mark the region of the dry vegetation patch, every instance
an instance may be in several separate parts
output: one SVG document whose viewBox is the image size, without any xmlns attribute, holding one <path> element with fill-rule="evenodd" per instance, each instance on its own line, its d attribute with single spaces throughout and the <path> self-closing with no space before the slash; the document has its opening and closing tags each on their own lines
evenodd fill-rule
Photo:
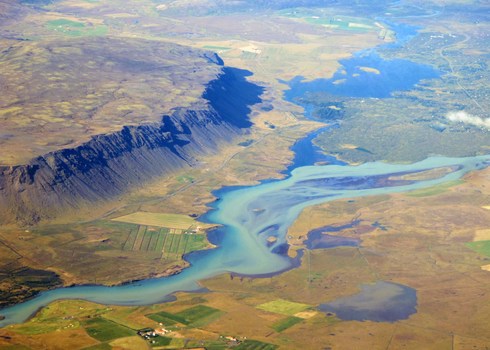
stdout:
<svg viewBox="0 0 490 350">
<path fill-rule="evenodd" d="M 202 223 L 186 215 L 166 213 L 135 212 L 135 213 L 130 214 L 113 219 L 111 220 L 116 221 L 142 225 L 171 228 L 183 230 L 187 230 L 193 228 L 197 230 L 210 228 L 216 226 L 214 225 Z"/>
</svg>

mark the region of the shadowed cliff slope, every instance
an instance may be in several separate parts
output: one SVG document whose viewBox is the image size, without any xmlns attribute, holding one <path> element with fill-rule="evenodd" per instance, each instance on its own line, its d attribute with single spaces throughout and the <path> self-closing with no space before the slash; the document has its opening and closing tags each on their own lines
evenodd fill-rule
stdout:
<svg viewBox="0 0 490 350">
<path fill-rule="evenodd" d="M 248 115 L 250 111 L 250 106 L 259 102 L 263 88 L 249 82 L 244 78 L 251 73 L 242 70 L 224 67 L 220 75 L 208 84 L 203 96 L 207 102 L 185 109 L 175 109 L 171 115 L 164 115 L 161 122 L 137 126 L 126 126 L 119 131 L 110 134 L 94 136 L 91 140 L 75 148 L 58 150 L 33 159 L 26 165 L 0 167 L 0 222 L 16 221 L 26 225 L 45 219 L 53 218 L 67 211 L 75 209 L 83 205 L 109 199 L 121 194 L 132 187 L 156 177 L 164 175 L 180 168 L 194 165 L 201 156 L 216 150 L 220 143 L 228 141 L 251 125 Z"/>
</svg>

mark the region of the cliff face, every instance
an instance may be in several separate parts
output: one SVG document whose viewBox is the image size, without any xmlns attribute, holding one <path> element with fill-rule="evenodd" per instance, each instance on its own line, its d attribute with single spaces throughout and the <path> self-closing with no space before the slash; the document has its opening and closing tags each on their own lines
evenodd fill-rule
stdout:
<svg viewBox="0 0 490 350">
<path fill-rule="evenodd" d="M 261 101 L 262 88 L 245 80 L 249 72 L 224 67 L 221 74 L 214 80 L 209 83 L 203 96 L 207 103 L 192 109 L 177 109 L 170 115 L 163 117 L 161 123 L 125 127 L 117 132 L 93 137 L 90 141 L 75 148 L 56 151 L 33 159 L 27 164 L 18 166 L 0 167 L 0 222 L 16 221 L 26 224 L 30 224 L 46 218 L 53 218 L 68 210 L 72 210 L 87 203 L 93 203 L 120 195 L 130 188 L 183 167 L 193 166 L 202 155 L 215 151 L 220 144 L 229 141 L 252 124 L 248 118 L 250 106 Z"/>
</svg>

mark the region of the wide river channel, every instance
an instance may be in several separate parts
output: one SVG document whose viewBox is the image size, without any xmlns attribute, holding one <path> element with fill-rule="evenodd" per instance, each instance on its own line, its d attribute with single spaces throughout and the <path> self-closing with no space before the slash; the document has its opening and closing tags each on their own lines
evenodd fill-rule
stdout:
<svg viewBox="0 0 490 350">
<path fill-rule="evenodd" d="M 190 254 L 187 258 L 192 265 L 180 274 L 163 278 L 146 280 L 132 284 L 112 287 L 98 286 L 81 286 L 57 289 L 42 293 L 32 300 L 1 310 L 4 320 L 0 322 L 0 326 L 22 322 L 43 306 L 60 299 L 82 299 L 104 304 L 131 305 L 141 305 L 157 303 L 167 300 L 169 296 L 177 291 L 195 291 L 201 288 L 198 281 L 229 272 L 246 275 L 269 275 L 289 269 L 293 263 L 286 255 L 276 253 L 286 241 L 287 230 L 305 207 L 334 200 L 409 191 L 431 186 L 458 179 L 470 171 L 481 169 L 490 164 L 490 155 L 466 158 L 455 158 L 435 157 L 413 164 L 395 165 L 379 162 L 353 166 L 326 165 L 322 166 L 305 166 L 294 169 L 287 179 L 263 183 L 257 186 L 220 190 L 220 199 L 213 204 L 214 208 L 205 216 L 208 221 L 222 225 L 218 248 Z M 437 167 L 447 167 L 451 170 L 442 177 L 421 181 L 403 180 L 405 174 L 423 171 Z M 267 240 L 271 236 L 277 237 L 276 243 L 270 247 Z"/>
</svg>

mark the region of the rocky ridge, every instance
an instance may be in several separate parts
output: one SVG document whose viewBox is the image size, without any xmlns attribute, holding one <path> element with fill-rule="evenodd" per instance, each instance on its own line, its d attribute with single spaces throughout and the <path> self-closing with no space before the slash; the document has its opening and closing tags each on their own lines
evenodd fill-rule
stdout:
<svg viewBox="0 0 490 350">
<path fill-rule="evenodd" d="M 228 142 L 252 125 L 248 117 L 251 105 L 259 103 L 263 88 L 246 80 L 249 72 L 223 66 L 219 75 L 207 84 L 203 97 L 203 103 L 196 104 L 190 108 L 177 108 L 169 115 L 163 116 L 161 122 L 135 126 L 125 126 L 120 131 L 108 134 L 95 136 L 89 141 L 77 147 L 55 151 L 35 158 L 26 164 L 0 167 L 0 222 L 5 223 L 15 221 L 22 224 L 32 224 L 44 219 L 50 219 L 89 203 L 95 203 L 113 198 L 136 186 L 184 167 L 194 166 L 203 155 L 215 152 L 223 142 Z M 219 60 L 213 63 L 221 64 Z"/>
</svg>

